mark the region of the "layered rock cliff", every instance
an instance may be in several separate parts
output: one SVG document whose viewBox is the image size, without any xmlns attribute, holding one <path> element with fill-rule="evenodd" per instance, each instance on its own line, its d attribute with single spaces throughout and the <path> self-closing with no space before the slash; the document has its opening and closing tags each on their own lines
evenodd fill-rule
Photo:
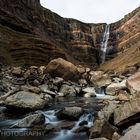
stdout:
<svg viewBox="0 0 140 140">
<path fill-rule="evenodd" d="M 105 28 L 105 23 L 97 24 L 88 24 L 72 19 L 63 18 L 58 15 L 47 9 L 42 7 L 39 0 L 0 0 L 0 62 L 4 64 L 31 65 L 40 65 L 47 64 L 51 60 L 55 58 L 62 57 L 75 64 L 79 64 L 89 66 L 96 68 L 100 62 L 100 47 L 104 32 Z M 140 9 L 138 8 L 118 22 L 110 25 L 111 28 L 109 41 L 108 45 L 107 56 L 108 64 L 104 65 L 103 69 L 106 69 L 112 66 L 108 65 L 117 62 L 116 59 L 123 52 L 131 48 L 136 48 L 132 46 L 137 46 L 139 38 L 139 33 L 140 29 L 139 27 L 140 19 L 139 17 Z M 115 57 L 115 60 L 111 59 Z"/>
</svg>

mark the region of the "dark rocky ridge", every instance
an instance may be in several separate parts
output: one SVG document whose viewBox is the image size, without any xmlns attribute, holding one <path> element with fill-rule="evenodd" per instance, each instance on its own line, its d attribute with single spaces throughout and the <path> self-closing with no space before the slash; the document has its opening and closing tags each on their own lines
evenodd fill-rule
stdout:
<svg viewBox="0 0 140 140">
<path fill-rule="evenodd" d="M 88 24 L 72 19 L 63 18 L 47 9 L 43 8 L 40 4 L 39 0 L 2 0 L 0 2 L 0 62 L 6 64 L 15 64 L 40 65 L 47 64 L 51 60 L 60 57 L 64 58 L 71 62 L 75 64 L 80 64 L 88 66 L 97 67 L 99 63 L 99 51 L 102 38 L 105 26 L 105 23 L 97 24 Z M 135 44 L 136 40 L 136 35 L 139 39 L 139 12 L 140 12 L 139 8 L 133 12 L 129 14 L 123 19 L 116 23 L 111 24 L 111 30 L 108 47 L 107 57 L 108 59 L 116 57 L 118 54 L 118 52 L 121 52 Z"/>
</svg>

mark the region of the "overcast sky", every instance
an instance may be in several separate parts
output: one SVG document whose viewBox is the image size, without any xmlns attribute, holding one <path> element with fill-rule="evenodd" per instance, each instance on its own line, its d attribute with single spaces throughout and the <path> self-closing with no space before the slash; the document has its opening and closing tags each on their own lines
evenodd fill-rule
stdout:
<svg viewBox="0 0 140 140">
<path fill-rule="evenodd" d="M 124 17 L 124 16 L 139 6 L 140 6 L 140 0 L 41 0 L 41 4 L 45 7 L 55 12 L 64 17 L 73 18 L 80 20 L 84 22 L 95 23 L 104 22 L 109 23 L 117 21 Z"/>
</svg>

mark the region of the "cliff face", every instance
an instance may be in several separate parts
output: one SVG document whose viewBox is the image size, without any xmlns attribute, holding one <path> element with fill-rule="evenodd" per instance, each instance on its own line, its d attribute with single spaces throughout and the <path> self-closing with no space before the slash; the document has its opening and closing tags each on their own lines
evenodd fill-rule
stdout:
<svg viewBox="0 0 140 140">
<path fill-rule="evenodd" d="M 121 20 L 115 23 L 113 23 L 109 26 L 111 26 L 111 34 L 108 49 L 108 55 L 109 53 L 109 48 L 113 47 L 116 48 L 115 58 L 112 59 L 108 61 L 103 65 L 102 64 L 101 69 L 108 71 L 112 70 L 118 72 L 124 71 L 124 70 L 129 68 L 129 67 L 137 65 L 139 68 L 140 64 L 140 25 L 139 27 L 140 21 L 140 7 L 138 7 L 138 8 L 129 14 L 127 15 Z"/>
<path fill-rule="evenodd" d="M 99 54 L 100 46 L 105 28 L 105 24 L 86 24 L 76 20 L 72 19 L 67 19 L 63 18 L 47 9 L 43 8 L 40 4 L 40 0 L 0 0 L 0 62 L 6 64 L 17 64 L 38 65 L 47 64 L 51 60 L 55 58 L 61 57 L 66 59 L 70 61 L 75 64 L 79 64 L 97 67 L 99 63 Z M 116 23 L 110 25 L 111 29 L 107 53 L 107 59 L 116 58 L 116 56 L 128 48 L 131 48 L 132 44 L 136 43 L 139 37 L 139 12 L 139 8 L 120 21 Z"/>
<path fill-rule="evenodd" d="M 11 1 L 5 0 L 0 0 L 0 6 L 0 37 L 1 51 L 6 53 L 0 53 L 0 58 L 4 63 L 23 64 L 32 64 L 39 65 L 48 63 L 52 59 L 60 57 L 64 58 L 76 64 L 90 65 L 96 67 L 97 63 L 96 57 L 97 59 L 96 40 L 96 31 L 101 35 L 103 29 L 103 25 L 94 25 L 86 24 L 76 20 L 72 19 L 67 19 L 63 18 L 47 9 L 41 7 L 39 0 L 9 0 Z M 101 29 L 96 30 L 96 26 Z"/>
</svg>

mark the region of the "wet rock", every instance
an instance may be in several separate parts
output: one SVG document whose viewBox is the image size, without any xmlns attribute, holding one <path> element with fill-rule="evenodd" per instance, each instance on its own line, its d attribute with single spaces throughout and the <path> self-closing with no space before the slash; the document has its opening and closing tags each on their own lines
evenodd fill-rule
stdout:
<svg viewBox="0 0 140 140">
<path fill-rule="evenodd" d="M 84 120 L 80 122 L 79 125 L 80 126 L 87 125 L 88 123 L 88 121 Z"/>
<path fill-rule="evenodd" d="M 65 121 L 65 120 L 61 122 L 58 127 L 61 129 L 72 129 L 74 127 L 75 123 L 74 121 Z"/>
<path fill-rule="evenodd" d="M 64 96 L 76 96 L 76 91 L 73 86 L 71 86 L 64 84 L 66 85 L 62 85 L 59 92 L 64 94 Z"/>
<path fill-rule="evenodd" d="M 73 133 L 77 133 L 88 132 L 89 128 L 89 127 L 86 126 L 82 126 L 80 127 L 73 131 L 75 132 Z"/>
<path fill-rule="evenodd" d="M 69 62 L 61 58 L 57 58 L 59 59 L 55 59 L 50 62 L 47 66 L 46 69 L 46 73 L 48 73 L 53 77 L 61 77 L 65 80 L 70 80 L 74 81 L 79 79 L 80 75 L 80 73 L 78 71 L 76 66 Z"/>
<path fill-rule="evenodd" d="M 139 140 L 140 138 L 140 123 L 137 123 L 136 125 L 131 128 L 128 132 L 125 132 L 127 133 L 118 140 Z"/>
<path fill-rule="evenodd" d="M 134 99 L 130 100 L 130 101 L 123 104 L 118 108 L 117 107 L 114 111 L 114 121 L 115 125 L 122 126 L 128 126 L 131 122 L 135 122 L 136 120 L 140 119 L 139 112 L 140 114 L 140 99 Z"/>
<path fill-rule="evenodd" d="M 55 129 L 53 125 L 49 124 L 47 124 L 44 130 L 44 133 L 47 134 L 54 131 Z"/>
<path fill-rule="evenodd" d="M 117 94 L 116 93 L 120 92 L 119 91 L 127 88 L 126 85 L 126 80 L 125 80 L 120 83 L 111 83 L 106 89 L 106 94 L 109 95 L 113 96 Z"/>
<path fill-rule="evenodd" d="M 5 113 L 5 112 L 7 108 L 6 107 L 2 107 L 1 105 L 0 110 L 0 114 Z"/>
<path fill-rule="evenodd" d="M 42 114 L 33 114 L 31 115 L 30 115 L 20 120 L 15 124 L 12 126 L 10 127 L 13 128 L 27 128 L 35 126 L 33 125 L 38 125 L 46 123 L 45 122 L 45 116 Z"/>
<path fill-rule="evenodd" d="M 126 84 L 128 88 L 131 92 L 133 94 L 137 92 L 140 92 L 140 72 L 138 72 L 136 73 L 130 77 L 128 79 L 126 82 Z"/>
<path fill-rule="evenodd" d="M 46 104 L 44 100 L 43 99 L 42 100 L 40 96 L 34 93 L 22 91 L 16 93 L 15 94 L 10 96 L 6 98 L 5 103 L 7 106 L 15 107 L 31 109 L 42 109 L 45 105 Z"/>
<path fill-rule="evenodd" d="M 80 107 L 65 107 L 65 108 L 56 113 L 57 117 L 62 120 L 64 119 L 65 120 L 78 120 L 81 115 L 83 114 L 84 110 Z"/>
</svg>

